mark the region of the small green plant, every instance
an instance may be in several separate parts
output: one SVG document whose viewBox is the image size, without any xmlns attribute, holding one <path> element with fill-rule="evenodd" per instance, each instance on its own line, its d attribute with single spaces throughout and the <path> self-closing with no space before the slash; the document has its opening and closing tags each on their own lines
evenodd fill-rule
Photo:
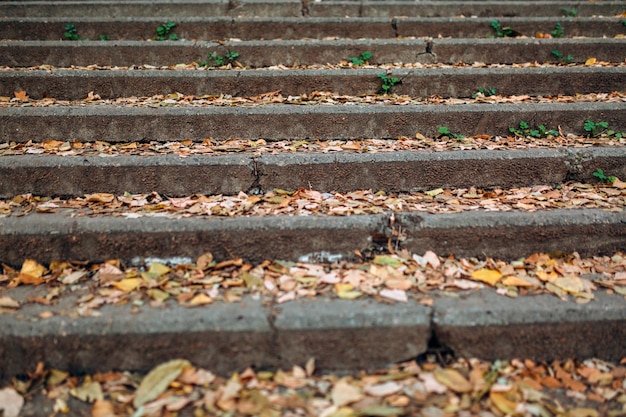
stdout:
<svg viewBox="0 0 626 417">
<path fill-rule="evenodd" d="M 590 137 L 597 138 L 603 135 L 610 137 L 614 137 L 620 139 L 626 137 L 626 132 L 617 132 L 613 130 L 609 129 L 608 123 L 604 121 L 599 122 L 595 122 L 590 120 L 586 120 L 584 124 L 584 129 Z"/>
<path fill-rule="evenodd" d="M 464 136 L 461 134 L 456 133 L 452 133 L 448 127 L 446 126 L 440 126 L 438 129 L 438 138 L 443 138 L 445 137 L 455 139 L 462 142 L 464 141 Z"/>
<path fill-rule="evenodd" d="M 512 29 L 511 27 L 507 26 L 503 27 L 499 21 L 497 20 L 493 20 L 490 24 L 492 29 L 496 32 L 496 37 L 501 37 L 499 38 L 508 37 L 516 37 L 521 35 L 522 34 Z"/>
<path fill-rule="evenodd" d="M 176 22 L 170 21 L 161 25 L 156 28 L 156 35 L 154 39 L 159 41 L 170 40 L 178 40 L 178 36 L 174 33 L 170 32 L 176 27 Z"/>
<path fill-rule="evenodd" d="M 226 54 L 222 56 L 217 54 L 216 52 L 213 52 L 208 55 L 206 62 L 199 62 L 198 64 L 199 66 L 212 67 L 210 66 L 220 67 L 231 63 L 236 60 L 240 56 L 237 52 L 228 50 Z"/>
<path fill-rule="evenodd" d="M 522 137 L 540 138 L 550 136 L 559 136 L 559 131 L 547 129 L 544 125 L 540 125 L 534 128 L 531 127 L 528 123 L 524 121 L 520 121 L 518 128 L 513 127 L 509 127 L 509 132 Z"/>
<path fill-rule="evenodd" d="M 349 61 L 356 66 L 360 66 L 364 64 L 372 57 L 372 53 L 365 51 L 367 52 L 363 52 L 358 56 L 360 57 L 353 57 L 349 58 Z"/>
<path fill-rule="evenodd" d="M 578 12 L 577 9 L 564 7 L 560 10 L 568 17 L 576 17 Z"/>
<path fill-rule="evenodd" d="M 597 177 L 599 179 L 604 183 L 608 184 L 612 184 L 615 182 L 616 178 L 615 176 L 607 176 L 602 169 L 598 168 L 594 173 L 593 171 L 593 176 Z"/>
<path fill-rule="evenodd" d="M 559 22 L 557 22 L 554 29 L 550 32 L 553 38 L 562 38 L 564 35 L 564 29 L 561 23 Z"/>
<path fill-rule="evenodd" d="M 69 23 L 65 25 L 65 30 L 64 35 L 67 40 L 69 40 L 76 41 L 80 39 L 78 33 L 78 32 L 74 24 Z"/>
<path fill-rule="evenodd" d="M 475 99 L 476 98 L 481 94 L 486 97 L 493 96 L 497 94 L 496 89 L 493 87 L 484 88 L 480 87 L 482 88 L 478 88 L 476 93 L 472 94 L 472 96 L 471 97 Z"/>
<path fill-rule="evenodd" d="M 102 34 L 100 35 L 99 36 L 99 40 L 102 41 L 109 41 L 110 39 L 111 38 L 107 35 Z"/>
<path fill-rule="evenodd" d="M 558 50 L 551 50 L 551 55 L 555 57 L 559 60 L 559 62 L 563 64 L 567 64 L 571 63 L 574 59 L 572 55 L 566 55 L 566 57 L 563 53 Z"/>
<path fill-rule="evenodd" d="M 395 85 L 401 83 L 399 79 L 395 77 L 391 77 L 386 74 L 380 74 L 376 75 L 382 80 L 382 83 L 381 88 L 382 92 L 386 94 L 390 92 L 391 88 Z"/>
</svg>

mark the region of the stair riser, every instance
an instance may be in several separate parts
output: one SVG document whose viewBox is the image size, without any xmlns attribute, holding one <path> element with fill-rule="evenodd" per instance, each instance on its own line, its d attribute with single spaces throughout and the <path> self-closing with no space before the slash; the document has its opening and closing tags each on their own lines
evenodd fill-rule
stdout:
<svg viewBox="0 0 626 417">
<path fill-rule="evenodd" d="M 492 18 L 460 19 L 451 18 L 413 19 L 322 19 L 318 18 L 302 19 L 239 19 L 217 18 L 215 19 L 200 19 L 178 20 L 176 28 L 172 30 L 180 39 L 195 40 L 211 40 L 237 38 L 244 40 L 263 39 L 277 39 L 290 40 L 306 38 L 321 39 L 328 37 L 335 37 L 352 39 L 365 38 L 378 39 L 400 37 L 425 37 L 484 38 L 495 35 L 490 25 Z M 0 20 L 0 39 L 37 40 L 63 40 L 66 23 L 74 24 L 80 37 L 85 39 L 98 40 L 100 35 L 107 35 L 113 40 L 146 40 L 154 38 L 156 28 L 164 23 L 163 19 L 122 19 L 111 21 L 103 20 L 99 21 L 64 18 L 60 19 L 44 19 Z M 619 18 L 580 18 L 565 21 L 558 18 L 519 18 L 515 19 L 501 18 L 500 23 L 528 36 L 534 36 L 537 32 L 550 33 L 558 22 L 563 25 L 565 36 L 613 37 L 626 31 Z"/>
<path fill-rule="evenodd" d="M 115 158 L 77 157 L 7 156 L 0 158 L 1 198 L 12 198 L 16 195 L 30 193 L 43 196 L 82 196 L 89 193 L 103 192 L 121 195 L 125 192 L 146 194 L 154 191 L 171 197 L 198 194 L 220 194 L 235 195 L 240 192 L 266 192 L 276 188 L 292 190 L 312 188 L 321 192 L 348 192 L 352 190 L 384 190 L 388 192 L 402 192 L 440 188 L 465 188 L 471 185 L 480 188 L 508 188 L 540 184 L 557 185 L 567 181 L 590 181 L 597 168 L 620 178 L 626 178 L 626 151 L 622 148 L 600 148 L 576 151 L 540 150 L 515 151 L 461 151 L 429 153 L 399 152 L 392 154 L 311 154 L 252 156 L 193 156 L 182 159 L 177 156 L 155 157 L 119 156 Z"/>
<path fill-rule="evenodd" d="M 213 52 L 223 55 L 232 49 L 241 55 L 236 60 L 245 66 L 262 67 L 277 65 L 304 65 L 338 63 L 366 51 L 373 53 L 372 64 L 397 62 L 444 63 L 474 62 L 507 64 L 511 63 L 540 62 L 559 63 L 551 52 L 558 49 L 564 56 L 572 55 L 573 62 L 580 63 L 594 56 L 598 61 L 623 62 L 626 57 L 626 39 L 435 39 L 429 42 L 417 40 L 294 41 L 258 41 L 226 43 L 222 45 L 202 42 L 198 43 L 175 41 L 145 43 L 128 41 L 40 42 L 29 41 L 0 43 L 0 65 L 26 67 L 45 64 L 64 67 L 94 65 L 127 66 L 144 64 L 162 66 L 206 61 L 208 55 Z"/>
<path fill-rule="evenodd" d="M 309 94 L 315 91 L 327 91 L 347 95 L 380 94 L 381 82 L 377 75 L 383 73 L 382 69 L 362 70 L 277 70 L 237 71 L 154 71 L 150 70 L 115 72 L 70 70 L 46 71 L 0 71 L 0 96 L 12 97 L 15 91 L 25 91 L 32 100 L 48 97 L 64 100 L 83 100 L 91 90 L 105 99 L 136 96 L 140 97 L 177 92 L 186 95 L 212 95 L 253 96 L 279 90 L 283 96 Z M 489 69 L 467 68 L 393 70 L 392 75 L 402 80 L 402 84 L 393 87 L 393 93 L 418 97 L 470 97 L 480 88 L 494 87 L 499 95 L 570 95 L 590 93 L 619 91 L 626 83 L 626 67 L 599 68 L 581 67 L 552 67 L 548 68 L 495 68 Z"/>
<path fill-rule="evenodd" d="M 78 140 L 91 142 L 96 140 L 114 142 L 143 141 L 202 140 L 209 138 L 224 140 L 231 138 L 281 140 L 309 139 L 314 140 L 380 138 L 396 139 L 401 136 L 413 137 L 417 131 L 424 135 L 436 135 L 439 126 L 446 126 L 453 132 L 465 135 L 508 135 L 510 127 L 517 127 L 522 120 L 534 125 L 542 124 L 551 129 L 561 128 L 564 133 L 583 133 L 584 120 L 605 121 L 617 132 L 626 130 L 624 117 L 625 103 L 586 103 L 528 104 L 512 104 L 504 105 L 474 104 L 455 106 L 433 105 L 403 106 L 292 106 L 151 108 L 96 106 L 87 107 L 5 108 L 0 113 L 0 140 L 24 143 L 30 141 L 40 142 L 51 139 L 66 141 Z"/>
</svg>

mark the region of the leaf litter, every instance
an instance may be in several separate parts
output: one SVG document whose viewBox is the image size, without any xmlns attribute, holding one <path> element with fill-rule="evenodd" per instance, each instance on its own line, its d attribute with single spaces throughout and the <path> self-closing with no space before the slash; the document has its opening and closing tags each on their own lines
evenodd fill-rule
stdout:
<svg viewBox="0 0 626 417">
<path fill-rule="evenodd" d="M 294 365 L 290 370 L 255 370 L 250 368 L 223 377 L 209 370 L 198 367 L 183 359 L 174 359 L 156 366 L 147 375 L 125 371 L 99 372 L 91 375 L 73 376 L 55 369 L 48 369 L 40 362 L 28 376 L 13 379 L 12 385 L 0 390 L 0 410 L 4 410 L 6 416 L 17 416 L 24 405 L 41 408 L 46 404 L 58 413 L 77 413 L 94 417 L 137 416 L 246 416 L 277 417 L 281 416 L 342 417 L 419 415 L 427 417 L 440 416 L 468 417 L 478 415 L 485 417 L 507 416 L 618 417 L 626 414 L 626 357 L 617 364 L 596 359 L 537 362 L 527 359 L 486 361 L 474 358 L 437 357 L 431 353 L 420 358 L 374 371 L 340 375 L 316 371 L 313 357 L 303 366 Z M 83 397 L 74 394 L 85 387 L 90 387 L 98 395 Z"/>
<path fill-rule="evenodd" d="M 279 90 L 248 97 L 232 96 L 227 94 L 198 96 L 186 95 L 176 92 L 170 94 L 138 97 L 123 97 L 104 99 L 90 91 L 84 100 L 59 100 L 49 97 L 37 100 L 28 98 L 25 91 L 16 92 L 13 98 L 0 96 L 0 108 L 15 107 L 84 107 L 99 106 L 148 107 L 152 108 L 171 107 L 205 107 L 209 106 L 224 107 L 254 107 L 272 105 L 381 105 L 391 105 L 398 106 L 431 104 L 442 105 L 456 105 L 477 103 L 490 104 L 545 103 L 602 102 L 626 102 L 626 93 L 620 92 L 578 94 L 574 95 L 540 96 L 520 95 L 508 96 L 498 95 L 486 96 L 478 93 L 475 98 L 444 98 L 439 96 L 425 97 L 414 97 L 407 95 L 386 94 L 382 95 L 368 94 L 355 96 L 323 91 L 315 91 L 295 96 L 285 96 Z"/>
<path fill-rule="evenodd" d="M 531 212 L 541 210 L 596 208 L 620 213 L 626 205 L 626 184 L 617 178 L 612 184 L 593 184 L 570 182 L 555 186 L 543 185 L 505 189 L 499 188 L 488 190 L 474 187 L 464 188 L 438 188 L 429 190 L 400 193 L 366 190 L 356 190 L 348 192 L 323 192 L 304 188 L 293 191 L 280 189 L 274 189 L 263 194 L 247 194 L 241 191 L 236 195 L 204 195 L 198 194 L 180 197 L 167 197 L 157 193 L 116 195 L 108 193 L 94 193 L 79 197 L 69 198 L 37 196 L 30 194 L 17 195 L 12 199 L 0 199 L 0 216 L 22 216 L 34 213 L 65 213 L 72 216 L 112 216 L 132 218 L 157 216 L 174 218 L 199 217 L 274 216 L 278 215 L 319 216 L 342 216 L 398 212 L 424 212 L 434 214 L 458 213 L 470 211 L 490 211 L 494 212 L 517 211 Z"/>
<path fill-rule="evenodd" d="M 209 252 L 195 260 L 182 258 L 179 263 L 166 266 L 166 260 L 156 260 L 125 262 L 114 260 L 99 263 L 55 261 L 45 267 L 31 259 L 23 263 L 39 265 L 38 280 L 34 281 L 10 266 L 3 263 L 3 272 L 0 276 L 0 313 L 18 314 L 28 305 L 39 306 L 36 320 L 49 318 L 56 314 L 71 317 L 100 316 L 99 309 L 106 305 L 132 305 L 135 311 L 143 307 L 162 308 L 173 303 L 190 308 L 206 306 L 216 302 L 239 302 L 246 296 L 277 304 L 303 298 L 326 297 L 345 299 L 368 297 L 387 303 L 406 302 L 410 299 L 425 305 L 432 305 L 434 298 L 442 295 L 458 296 L 460 292 L 490 288 L 503 296 L 512 297 L 551 294 L 563 300 L 573 300 L 578 303 L 592 302 L 598 289 L 626 297 L 626 258 L 623 253 L 582 259 L 577 253 L 535 254 L 510 262 L 491 259 L 440 257 L 430 251 L 420 255 L 401 250 L 391 254 L 366 254 L 355 252 L 356 261 L 345 260 L 332 263 L 267 260 L 253 265 L 239 258 L 217 262 Z M 70 300 L 70 307 L 53 308 L 63 300 Z M 443 375 L 446 380 L 455 376 Z"/>
</svg>

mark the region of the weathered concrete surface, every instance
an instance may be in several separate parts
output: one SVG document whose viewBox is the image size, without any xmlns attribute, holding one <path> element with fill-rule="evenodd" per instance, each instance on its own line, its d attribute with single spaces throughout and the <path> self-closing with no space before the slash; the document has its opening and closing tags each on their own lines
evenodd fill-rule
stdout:
<svg viewBox="0 0 626 417">
<path fill-rule="evenodd" d="M 335 17 L 287 18 L 267 18 L 191 17 L 177 19 L 175 32 L 179 39 L 196 40 L 211 40 L 236 38 L 244 40 L 265 39 L 322 39 L 328 37 L 335 37 L 352 39 L 367 38 L 375 39 L 413 36 L 420 37 L 452 37 L 483 38 L 495 33 L 490 26 L 493 17 L 485 18 L 460 19 L 455 17 L 406 18 L 370 17 L 351 18 Z M 560 22 L 563 26 L 566 36 L 611 37 L 624 32 L 620 17 L 568 19 L 564 24 L 562 17 L 522 17 L 517 18 L 499 18 L 500 23 L 528 36 L 533 36 L 538 32 L 548 33 Z M 98 18 L 76 18 L 72 19 L 80 37 L 97 41 L 100 35 L 107 34 L 114 40 L 146 40 L 155 37 L 155 28 L 164 23 L 162 18 L 119 17 L 113 20 Z M 0 19 L 0 39 L 25 40 L 62 40 L 68 17 L 54 18 L 29 18 Z"/>
<path fill-rule="evenodd" d="M 269 322 L 267 309 L 260 302 L 248 298 L 240 303 L 218 303 L 202 309 L 186 308 L 172 302 L 163 308 L 153 308 L 146 306 L 139 308 L 128 305 L 101 307 L 99 316 L 81 317 L 77 314 L 74 300 L 67 297 L 58 304 L 44 309 L 58 314 L 44 321 L 36 316 L 42 309 L 35 305 L 26 305 L 15 314 L 0 316 L 0 343 L 3 351 L 0 378 L 4 380 L 33 370 L 38 361 L 42 361 L 49 367 L 79 373 L 122 369 L 146 371 L 157 365 L 173 358 L 184 357 L 199 366 L 203 366 L 224 373 L 251 366 L 276 366 L 275 336 Z"/>
<path fill-rule="evenodd" d="M 229 8 L 227 0 L 207 0 L 197 1 L 189 0 L 177 2 L 169 1 L 145 1 L 100 1 L 96 3 L 58 1 L 36 2 L 32 1 L 4 2 L 0 4 L 0 15 L 23 17 L 29 16 L 54 17 L 124 17 L 128 16 L 145 17 L 160 15 L 175 18 L 199 16 L 236 16 L 240 15 L 259 16 L 299 16 L 303 14 L 309 16 L 343 16 L 350 15 L 354 17 L 420 16 L 424 17 L 453 16 L 564 16 L 562 1 L 502 1 L 495 3 L 491 1 L 421 1 L 417 3 L 413 1 L 368 1 L 363 3 L 355 1 L 325 1 L 321 2 L 293 0 L 279 1 L 268 0 L 256 1 L 238 1 L 236 8 Z M 577 16 L 586 16 L 597 15 L 612 16 L 623 12 L 623 3 L 619 1 L 604 1 L 591 3 L 579 3 L 575 5 Z"/>
<path fill-rule="evenodd" d="M 402 246 L 412 252 L 421 253 L 431 250 L 443 256 L 450 254 L 460 257 L 486 256 L 505 259 L 515 259 L 535 252 L 577 252 L 582 256 L 591 256 L 599 254 L 612 254 L 626 248 L 626 212 L 612 213 L 597 209 L 564 210 L 528 212 L 467 212 L 443 215 L 437 215 L 417 213 L 396 213 L 396 223 L 406 238 Z"/>
<path fill-rule="evenodd" d="M 62 70 L 0 71 L 0 95 L 9 97 L 16 91 L 26 91 L 32 99 L 50 97 L 62 100 L 83 100 L 91 90 L 105 99 L 110 98 L 178 93 L 197 96 L 227 94 L 235 96 L 252 96 L 279 90 L 283 96 L 308 94 L 314 91 L 327 91 L 351 95 L 380 93 L 381 83 L 377 75 L 381 73 L 381 69 L 351 69 L 347 70 L 220 70 L 198 71 L 178 70 L 104 71 Z M 571 95 L 616 90 L 618 85 L 626 85 L 626 67 L 597 67 L 565 66 L 561 67 L 511 68 L 455 68 L 399 69 L 393 70 L 393 76 L 401 79 L 403 83 L 393 87 L 393 93 L 422 97 L 437 95 L 444 97 L 469 97 L 476 92 L 478 87 L 494 87 L 498 94 L 507 95 L 523 94 L 534 95 Z"/>
<path fill-rule="evenodd" d="M 364 51 L 369 51 L 373 56 L 370 62 L 374 64 L 396 62 L 445 63 L 482 62 L 487 64 L 525 62 L 559 62 L 551 53 L 554 49 L 573 56 L 573 62 L 582 63 L 589 57 L 595 57 L 598 61 L 621 62 L 626 58 L 626 38 L 551 39 L 519 38 L 495 39 L 423 39 L 321 40 L 247 41 L 218 43 L 181 41 L 148 42 L 136 41 L 83 41 L 79 42 L 61 41 L 25 41 L 0 43 L 0 65 L 23 67 L 45 64 L 64 67 L 94 65 L 126 66 L 147 64 L 157 66 L 206 61 L 207 55 L 213 52 L 223 55 L 227 50 L 234 50 L 240 54 L 238 61 L 243 65 L 254 67 L 266 67 L 276 65 L 305 65 L 335 63 L 357 56 Z"/>
<path fill-rule="evenodd" d="M 513 299 L 500 296 L 489 289 L 459 297 L 441 297 L 436 299 L 433 308 L 433 329 L 438 342 L 451 349 L 460 357 L 477 357 L 487 360 L 506 358 L 533 358 L 547 361 L 565 358 L 599 358 L 618 362 L 626 351 L 626 303 L 621 295 L 609 295 L 604 291 L 595 292 L 596 299 L 586 304 L 578 304 L 572 301 L 564 302 L 557 299 L 552 295 L 543 295 Z"/>
<path fill-rule="evenodd" d="M 89 16 L 98 17 L 155 16 L 177 17 L 184 16 L 202 16 L 206 15 L 215 16 L 277 16 L 288 17 L 301 15 L 301 0 L 239 0 L 235 3 L 224 0 L 203 0 L 199 1 L 187 0 L 182 2 L 167 0 L 141 0 L 85 2 L 80 1 L 71 2 L 63 1 L 44 1 L 4 2 L 0 4 L 0 16 L 81 17 Z"/>
<path fill-rule="evenodd" d="M 552 149 L 456 151 L 443 152 L 407 151 L 388 153 L 343 153 L 323 154 L 317 153 L 283 154 L 256 156 L 251 154 L 194 156 L 181 158 L 175 155 L 152 156 L 80 157 L 33 155 L 7 156 L 0 158 L 0 198 L 12 198 L 16 195 L 28 193 L 44 196 L 81 196 L 88 193 L 103 192 L 116 194 L 157 192 L 169 196 L 187 196 L 193 194 L 228 194 L 264 192 L 277 188 L 292 190 L 309 187 L 322 192 L 344 192 L 360 189 L 384 190 L 390 192 L 402 192 L 447 187 L 456 188 L 467 187 L 471 177 L 471 184 L 478 188 L 529 186 L 537 184 L 557 185 L 567 180 L 588 181 L 593 179 L 593 172 L 599 167 L 620 178 L 626 178 L 626 149 L 622 147 L 552 150 Z"/>
<path fill-rule="evenodd" d="M 63 259 L 102 260 L 116 258 L 189 256 L 193 258 L 210 251 L 219 259 L 239 257 L 252 261 L 261 261 L 265 259 L 324 259 L 328 257 L 353 258 L 355 249 L 365 250 L 375 245 L 374 239 L 384 234 L 388 219 L 386 215 L 370 215 L 346 217 L 329 217 L 323 218 L 282 216 L 278 217 L 198 218 L 169 219 L 161 217 L 126 218 L 120 217 L 71 217 L 62 214 L 34 215 L 18 218 L 0 218 L 0 250 L 3 262 L 18 266 L 28 257 L 44 262 Z"/>
<path fill-rule="evenodd" d="M 430 323 L 430 309 L 413 301 L 391 305 L 380 303 L 372 299 L 360 300 L 345 300 L 321 298 L 313 300 L 304 300 L 282 304 L 275 307 L 278 312 L 274 321 L 277 338 L 278 349 L 281 353 L 281 361 L 284 367 L 306 362 L 310 358 L 316 358 L 316 366 L 322 369 L 372 369 L 413 358 L 426 351 L 431 334 Z"/>
<path fill-rule="evenodd" d="M 0 196 L 6 197 L 17 194 L 30 193 L 37 195 L 57 195 L 61 196 L 80 195 L 96 192 L 107 192 L 120 195 L 125 192 L 138 193 L 148 193 L 154 191 L 170 196 L 178 196 L 196 194 L 232 194 L 251 189 L 256 179 L 254 171 L 254 161 L 251 157 L 238 155 L 204 156 L 191 156 L 183 158 L 176 155 L 112 157 L 69 157 L 24 155 L 19 157 L 0 158 Z"/>
<path fill-rule="evenodd" d="M 543 124 L 549 127 L 560 126 L 565 133 L 584 133 L 583 124 L 586 119 L 606 121 L 616 131 L 626 130 L 624 115 L 626 103 L 535 103 L 499 105 L 475 104 L 453 106 L 433 105 L 304 106 L 272 105 L 256 107 L 179 107 L 165 108 L 94 106 L 78 107 L 5 108 L 0 111 L 0 140 L 22 142 L 53 139 L 68 140 L 123 142 L 128 141 L 166 141 L 187 139 L 200 140 L 210 137 L 219 140 L 234 138 L 282 140 L 301 139 L 345 139 L 378 138 L 396 139 L 400 136 L 413 137 L 417 131 L 425 135 L 435 135 L 439 126 L 446 126 L 452 131 L 467 135 L 485 134 L 489 135 L 508 134 L 508 128 L 524 120 L 533 125 Z"/>
<path fill-rule="evenodd" d="M 398 16 L 421 17 L 449 17 L 462 16 L 494 17 L 505 16 L 509 17 L 520 16 L 564 16 L 563 2 L 549 1 L 470 1 L 388 1 L 368 1 L 363 2 L 349 1 L 327 1 L 319 2 L 309 1 L 305 13 L 309 16 L 338 16 L 381 17 Z M 608 1 L 593 3 L 576 3 L 577 16 L 585 16 L 598 15 L 611 16 L 621 13 L 623 5 L 618 2 Z"/>
<path fill-rule="evenodd" d="M 0 218 L 0 245 L 1 261 L 17 267 L 29 258 L 45 262 L 57 260 L 83 260 L 130 259 L 136 257 L 198 256 L 205 252 L 212 252 L 218 260 L 239 257 L 254 262 L 270 259 L 321 261 L 354 257 L 354 251 L 385 248 L 392 233 L 389 214 L 376 215 L 307 217 L 289 216 L 246 218 L 185 218 L 181 219 L 157 217 L 126 218 L 120 217 L 70 217 L 61 213 Z M 401 234 L 400 246 L 419 254 L 431 249 L 442 256 L 450 254 L 466 257 L 490 257 L 514 259 L 536 252 L 578 252 L 583 256 L 614 253 L 626 248 L 626 213 L 615 213 L 592 209 L 530 212 L 467 212 L 456 214 L 395 213 L 395 231 Z"/>
</svg>

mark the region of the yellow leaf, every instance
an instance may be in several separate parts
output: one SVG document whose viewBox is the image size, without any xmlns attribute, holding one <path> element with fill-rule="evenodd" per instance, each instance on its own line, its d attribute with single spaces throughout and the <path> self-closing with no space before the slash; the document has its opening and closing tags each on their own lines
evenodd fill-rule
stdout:
<svg viewBox="0 0 626 417">
<path fill-rule="evenodd" d="M 576 294 L 584 291 L 585 286 L 581 278 L 574 276 L 566 276 L 568 277 L 563 277 L 555 279 L 552 283 L 559 288 L 571 294 Z"/>
<path fill-rule="evenodd" d="M 170 383 L 174 381 L 181 373 L 184 369 L 192 367 L 190 362 L 183 359 L 175 359 L 157 366 L 148 373 L 142 381 L 137 390 L 133 405 L 137 408 L 150 401 L 154 400 L 166 390 Z"/>
<path fill-rule="evenodd" d="M 372 262 L 375 264 L 380 265 L 386 265 L 391 266 L 395 268 L 402 266 L 402 262 L 398 259 L 392 256 L 388 255 L 376 255 Z"/>
<path fill-rule="evenodd" d="M 441 188 L 438 188 L 433 190 L 427 191 L 424 193 L 426 194 L 433 197 L 438 195 L 444 192 L 445 191 Z"/>
<path fill-rule="evenodd" d="M 520 415 L 520 413 L 516 411 L 517 407 L 517 402 L 510 399 L 506 392 L 495 392 L 491 391 L 489 396 L 490 400 L 499 411 L 507 415 Z"/>
<path fill-rule="evenodd" d="M 126 278 L 128 279 L 123 279 L 120 281 L 114 282 L 113 285 L 116 289 L 126 292 L 129 292 L 135 290 L 139 286 L 142 281 L 142 279 L 138 278 Z"/>
<path fill-rule="evenodd" d="M 364 294 L 359 291 L 355 291 L 353 285 L 346 283 L 336 283 L 335 286 L 335 290 L 339 298 L 344 299 L 356 299 Z"/>
<path fill-rule="evenodd" d="M 446 386 L 453 391 L 459 393 L 467 393 L 472 391 L 472 384 L 461 374 L 457 371 L 453 369 L 443 369 L 439 368 L 434 371 L 434 376 L 437 381 L 442 384 Z"/>
<path fill-rule="evenodd" d="M 507 276 L 509 277 L 505 277 L 502 281 L 502 284 L 506 286 L 527 287 L 531 287 L 536 286 L 535 284 L 523 278 L 514 276 Z"/>
<path fill-rule="evenodd" d="M 472 272 L 471 277 L 475 280 L 483 282 L 493 286 L 502 278 L 502 274 L 497 270 L 493 270 L 485 268 L 483 268 Z"/>
<path fill-rule="evenodd" d="M 595 64 L 597 60 L 596 59 L 595 57 L 590 57 L 585 61 L 585 65 L 589 66 Z"/>
<path fill-rule="evenodd" d="M 104 399 L 102 389 L 98 382 L 85 382 L 82 386 L 70 389 L 70 394 L 75 397 L 84 402 L 92 402 Z"/>
<path fill-rule="evenodd" d="M 23 274 L 28 275 L 32 277 L 38 278 L 42 276 L 46 269 L 46 268 L 41 265 L 34 260 L 26 259 L 23 264 L 20 273 Z"/>
<path fill-rule="evenodd" d="M 152 275 L 159 276 L 163 275 L 169 272 L 170 272 L 171 269 L 165 265 L 161 263 L 157 262 L 153 262 L 150 266 L 148 273 Z"/>
</svg>

